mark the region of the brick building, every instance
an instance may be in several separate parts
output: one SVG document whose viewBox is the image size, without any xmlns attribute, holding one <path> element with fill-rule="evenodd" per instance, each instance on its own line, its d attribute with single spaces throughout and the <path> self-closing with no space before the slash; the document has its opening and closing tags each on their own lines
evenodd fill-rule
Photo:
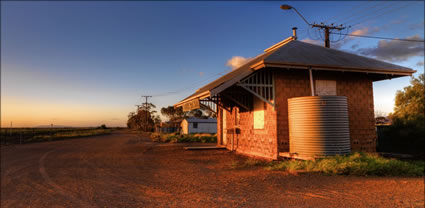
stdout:
<svg viewBox="0 0 425 208">
<path fill-rule="evenodd" d="M 218 144 L 242 154 L 272 159 L 278 159 L 280 153 L 289 152 L 288 99 L 295 97 L 333 95 L 346 97 L 348 102 L 349 138 L 352 151 L 363 151 L 372 152 L 376 151 L 376 135 L 374 114 L 373 89 L 372 83 L 376 81 L 412 75 L 415 71 L 409 68 L 404 67 L 333 49 L 323 47 L 299 41 L 294 37 L 290 37 L 267 49 L 261 54 L 238 68 L 201 88 L 185 99 L 175 105 L 175 107 L 181 107 L 185 110 L 190 110 L 204 104 L 217 112 L 217 130 Z"/>
</svg>

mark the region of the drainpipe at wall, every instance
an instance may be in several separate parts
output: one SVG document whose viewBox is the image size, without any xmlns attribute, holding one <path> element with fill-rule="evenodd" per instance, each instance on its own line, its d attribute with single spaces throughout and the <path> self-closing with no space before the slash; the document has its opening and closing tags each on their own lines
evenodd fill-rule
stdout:
<svg viewBox="0 0 425 208">
<path fill-rule="evenodd" d="M 231 151 L 234 151 L 234 140 L 236 128 L 236 114 L 234 109 L 235 109 L 233 106 L 232 111 L 232 115 L 234 113 L 234 122 L 233 130 L 232 134 L 232 138 Z"/>
<path fill-rule="evenodd" d="M 315 92 L 313 79 L 312 70 L 310 66 L 309 69 L 309 75 L 310 83 L 311 93 L 312 95 L 310 96 L 315 96 Z"/>
</svg>

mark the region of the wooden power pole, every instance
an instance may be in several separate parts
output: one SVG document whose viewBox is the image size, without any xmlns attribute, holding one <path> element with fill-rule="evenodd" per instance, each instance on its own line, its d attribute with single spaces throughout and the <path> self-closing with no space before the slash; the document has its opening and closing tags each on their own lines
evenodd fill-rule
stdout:
<svg viewBox="0 0 425 208">
<path fill-rule="evenodd" d="M 319 28 L 324 30 L 325 36 L 325 46 L 326 48 L 330 48 L 330 31 L 333 30 L 337 30 L 339 31 L 345 29 L 346 27 L 341 26 L 343 25 L 337 26 L 332 25 L 334 24 L 328 25 L 326 25 L 322 23 L 323 24 L 312 24 L 311 27 L 314 27 Z"/>
<path fill-rule="evenodd" d="M 145 99 L 145 107 L 146 115 L 145 128 L 145 132 L 147 132 L 148 122 L 149 107 L 148 106 L 148 98 L 151 97 L 153 97 L 148 95 L 144 95 L 140 97 L 144 97 Z"/>
</svg>

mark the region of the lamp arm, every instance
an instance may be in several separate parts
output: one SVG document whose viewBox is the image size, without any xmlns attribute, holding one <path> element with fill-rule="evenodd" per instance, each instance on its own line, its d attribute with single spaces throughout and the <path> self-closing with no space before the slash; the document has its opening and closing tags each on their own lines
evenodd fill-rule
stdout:
<svg viewBox="0 0 425 208">
<path fill-rule="evenodd" d="M 298 15 L 302 18 L 307 25 L 311 26 L 311 24 L 300 14 L 296 8 L 292 7 L 292 9 L 294 9 Z"/>
</svg>

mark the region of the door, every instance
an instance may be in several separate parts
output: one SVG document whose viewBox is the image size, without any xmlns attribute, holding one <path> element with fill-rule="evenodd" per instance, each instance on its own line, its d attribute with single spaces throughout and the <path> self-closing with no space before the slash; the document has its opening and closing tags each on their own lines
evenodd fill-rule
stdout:
<svg viewBox="0 0 425 208">
<path fill-rule="evenodd" d="M 227 127 L 226 120 L 227 122 L 226 116 L 227 112 L 225 110 L 221 109 L 222 113 L 222 138 L 221 142 L 222 140 L 222 145 L 227 145 Z"/>
</svg>

